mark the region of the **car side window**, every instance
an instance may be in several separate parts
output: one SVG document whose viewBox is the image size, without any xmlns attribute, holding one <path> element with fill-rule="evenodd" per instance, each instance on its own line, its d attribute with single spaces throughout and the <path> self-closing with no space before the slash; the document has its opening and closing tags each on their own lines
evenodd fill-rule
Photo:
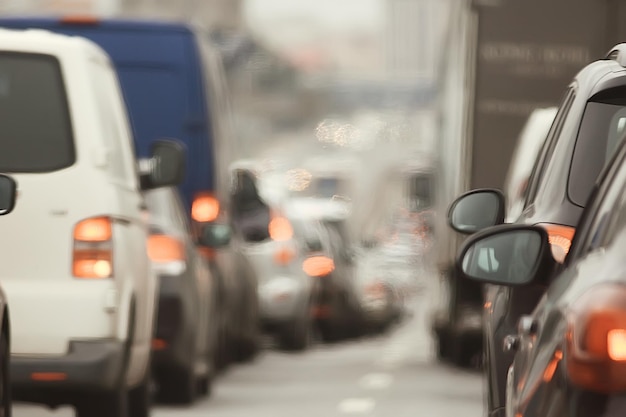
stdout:
<svg viewBox="0 0 626 417">
<path fill-rule="evenodd" d="M 624 194 L 626 190 L 626 165 L 619 164 L 617 172 L 613 175 L 609 174 L 609 178 L 610 182 L 605 182 L 606 190 L 600 190 L 601 194 L 597 197 L 592 206 L 587 208 L 596 215 L 584 222 L 589 225 L 581 224 L 578 232 L 584 236 L 584 241 L 580 242 L 581 247 L 577 252 L 577 256 L 587 253 L 608 245 L 619 231 L 626 227 L 626 195 Z"/>
<path fill-rule="evenodd" d="M 559 138 L 562 128 L 576 96 L 575 88 L 571 86 L 566 91 L 553 123 L 549 131 L 543 146 L 533 168 L 529 181 L 529 186 L 527 189 L 525 202 L 524 206 L 526 207 L 534 201 L 541 180 L 551 158 Z"/>
</svg>

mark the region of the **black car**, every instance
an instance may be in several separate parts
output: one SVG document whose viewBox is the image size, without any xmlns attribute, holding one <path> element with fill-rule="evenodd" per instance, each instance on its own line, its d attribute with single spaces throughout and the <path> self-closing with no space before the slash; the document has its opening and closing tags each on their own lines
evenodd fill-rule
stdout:
<svg viewBox="0 0 626 417">
<path fill-rule="evenodd" d="M 626 287 L 626 260 L 624 253 L 626 242 L 626 144 L 621 144 L 617 154 L 594 188 L 580 223 L 569 254 L 562 265 L 554 260 L 548 234 L 543 227 L 532 225 L 502 225 L 486 229 L 467 240 L 459 255 L 459 269 L 467 277 L 516 289 L 538 287 L 547 289 L 531 315 L 522 315 L 516 333 L 507 337 L 505 346 L 511 353 L 516 352 L 512 366 L 507 370 L 506 415 L 520 417 L 609 417 L 626 415 Z M 494 198 L 485 208 L 495 210 L 500 203 Z"/>
<path fill-rule="evenodd" d="M 217 345 L 219 314 L 217 307 L 217 286 L 208 266 L 197 249 L 181 198 L 177 190 L 171 187 L 153 190 L 146 193 L 145 197 L 150 213 L 151 232 L 147 244 L 153 267 L 159 277 L 159 292 L 157 322 L 153 342 L 152 369 L 158 385 L 160 398 L 169 402 L 192 403 L 198 395 L 209 394 L 214 373 L 214 361 Z"/>
<path fill-rule="evenodd" d="M 562 262 L 568 252 L 582 212 L 598 175 L 621 141 L 626 123 L 626 56 L 623 52 L 625 46 L 619 45 L 604 59 L 591 63 L 579 72 L 568 87 L 545 142 L 535 162 L 526 192 L 523 211 L 516 224 L 541 225 L 548 234 L 552 250 L 558 262 Z M 502 346 L 507 336 L 515 333 L 518 319 L 533 310 L 544 293 L 544 288 L 540 284 L 520 287 L 499 286 L 487 292 L 484 307 L 483 332 L 488 416 L 505 416 L 505 384 L 507 371 L 513 359 L 512 352 L 503 351 Z M 473 204 L 481 205 L 496 200 L 504 201 L 503 193 L 492 190 L 473 190 L 460 197 L 452 205 L 449 215 L 450 226 L 461 233 L 470 234 L 492 225 L 503 223 L 505 216 L 503 203 L 499 207 L 499 213 L 484 211 L 475 219 L 463 218 L 463 211 L 456 208 Z"/>
</svg>

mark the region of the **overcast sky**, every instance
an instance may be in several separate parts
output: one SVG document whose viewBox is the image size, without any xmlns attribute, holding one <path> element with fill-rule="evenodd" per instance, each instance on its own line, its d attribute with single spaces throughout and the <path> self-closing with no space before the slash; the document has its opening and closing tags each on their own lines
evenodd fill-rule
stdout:
<svg viewBox="0 0 626 417">
<path fill-rule="evenodd" d="M 244 16 L 252 30 L 267 38 L 271 42 L 285 43 L 289 41 L 295 42 L 317 37 L 326 33 L 367 28 L 378 30 L 384 22 L 384 0 L 243 0 L 243 8 Z"/>
</svg>

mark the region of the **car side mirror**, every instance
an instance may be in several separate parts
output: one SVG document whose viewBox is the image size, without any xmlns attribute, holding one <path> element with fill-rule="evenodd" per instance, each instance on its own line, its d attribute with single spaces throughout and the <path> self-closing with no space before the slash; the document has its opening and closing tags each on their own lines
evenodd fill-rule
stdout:
<svg viewBox="0 0 626 417">
<path fill-rule="evenodd" d="M 6 175 L 0 175 L 0 215 L 6 215 L 13 211 L 15 205 L 17 190 L 17 186 L 16 182 L 13 178 Z"/>
<path fill-rule="evenodd" d="M 457 198 L 450 207 L 448 214 L 448 223 L 451 228 L 460 233 L 465 234 L 472 234 L 488 227 L 498 225 L 504 223 L 505 209 L 505 199 L 504 195 L 500 190 L 494 189 L 478 189 L 466 193 Z"/>
<path fill-rule="evenodd" d="M 153 142 L 150 160 L 144 161 L 141 177 L 141 186 L 142 190 L 148 190 L 170 186 L 177 186 L 184 180 L 185 172 L 185 150 L 182 144 L 174 140 L 167 140 L 164 139 Z"/>
<path fill-rule="evenodd" d="M 202 228 L 199 243 L 205 247 L 214 249 L 226 247 L 230 243 L 232 236 L 232 230 L 230 226 L 226 224 L 214 224 L 205 224 Z"/>
<path fill-rule="evenodd" d="M 537 226 L 517 225 L 508 225 L 491 227 L 468 238 L 461 247 L 457 261 L 457 268 L 464 277 L 483 283 L 507 286 L 521 286 L 533 283 L 542 283 L 554 271 L 557 264 L 553 257 L 547 233 L 543 228 Z"/>
</svg>

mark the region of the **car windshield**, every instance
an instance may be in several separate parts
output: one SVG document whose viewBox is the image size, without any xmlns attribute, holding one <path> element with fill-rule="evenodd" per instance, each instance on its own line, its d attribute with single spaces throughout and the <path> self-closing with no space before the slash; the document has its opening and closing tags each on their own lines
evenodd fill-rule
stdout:
<svg viewBox="0 0 626 417">
<path fill-rule="evenodd" d="M 0 171 L 17 173 L 24 172 L 46 172 L 58 170 L 72 165 L 76 161 L 68 105 L 59 62 L 56 58 L 46 55 L 19 53 L 1 53 L 0 58 L 0 112 L 2 119 L 0 126 Z"/>
<path fill-rule="evenodd" d="M 625 90 L 620 90 L 622 97 L 615 97 L 615 91 L 610 94 L 614 97 L 604 97 L 597 101 L 588 102 L 582 119 L 570 172 L 568 191 L 569 197 L 574 204 L 584 206 L 595 182 L 602 169 L 610 159 L 624 135 L 624 129 L 626 125 L 626 94 Z"/>
</svg>

